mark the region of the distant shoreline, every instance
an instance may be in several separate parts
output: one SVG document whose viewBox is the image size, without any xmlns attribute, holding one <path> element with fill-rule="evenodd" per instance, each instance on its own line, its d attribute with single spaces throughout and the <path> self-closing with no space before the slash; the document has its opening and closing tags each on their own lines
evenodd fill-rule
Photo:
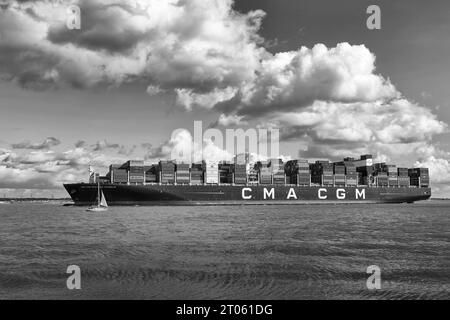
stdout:
<svg viewBox="0 0 450 320">
<path fill-rule="evenodd" d="M 72 201 L 72 199 L 70 198 L 0 198 L 0 202 L 24 202 L 43 201 Z"/>
</svg>

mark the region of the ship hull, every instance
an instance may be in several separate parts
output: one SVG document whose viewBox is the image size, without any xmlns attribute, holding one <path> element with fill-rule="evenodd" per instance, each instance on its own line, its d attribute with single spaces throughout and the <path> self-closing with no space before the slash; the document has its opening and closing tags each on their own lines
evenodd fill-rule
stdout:
<svg viewBox="0 0 450 320">
<path fill-rule="evenodd" d="M 101 188 L 109 205 L 255 205 L 284 204 L 288 205 L 299 204 L 352 203 L 399 203 L 412 202 L 429 199 L 431 195 L 431 188 L 371 187 L 364 186 L 352 187 L 335 187 L 280 185 L 159 185 L 135 185 L 103 184 Z M 64 186 L 76 205 L 87 206 L 92 204 L 97 196 L 97 184 L 77 183 L 79 184 L 65 184 Z"/>
</svg>

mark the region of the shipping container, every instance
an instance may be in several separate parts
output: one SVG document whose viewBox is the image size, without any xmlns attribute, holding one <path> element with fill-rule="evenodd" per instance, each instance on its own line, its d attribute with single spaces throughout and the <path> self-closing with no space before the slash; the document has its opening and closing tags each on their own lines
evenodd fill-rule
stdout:
<svg viewBox="0 0 450 320">
<path fill-rule="evenodd" d="M 387 167 L 387 172 L 390 173 L 395 173 L 393 172 L 397 173 L 397 167 L 396 165 L 388 164 Z"/>
<path fill-rule="evenodd" d="M 397 187 L 398 185 L 398 180 L 397 178 L 393 178 L 390 176 L 389 175 L 388 182 L 389 186 Z"/>
<path fill-rule="evenodd" d="M 408 175 L 411 177 L 427 177 L 429 176 L 429 172 L 428 168 L 411 168 L 413 169 L 408 169 Z"/>
<path fill-rule="evenodd" d="M 247 153 L 241 153 L 243 154 L 239 154 L 234 157 L 234 162 L 237 164 L 244 164 L 248 163 L 249 159 L 249 154 Z"/>
<path fill-rule="evenodd" d="M 259 170 L 264 169 L 270 168 L 269 167 L 269 161 L 259 161 L 255 163 L 254 168 L 255 169 Z"/>
<path fill-rule="evenodd" d="M 412 176 L 411 178 L 410 176 L 410 184 L 411 186 L 415 186 L 428 187 L 429 185 L 429 178 L 425 178 Z"/>
<path fill-rule="evenodd" d="M 111 176 L 113 183 L 127 183 L 128 181 L 128 173 L 126 169 L 112 169 Z"/>
<path fill-rule="evenodd" d="M 333 170 L 334 168 L 334 174 L 345 174 L 345 165 L 343 165 L 335 164 Z"/>
<path fill-rule="evenodd" d="M 189 171 L 189 170 L 191 166 L 190 164 L 186 163 L 177 163 L 175 166 L 177 171 Z"/>
<path fill-rule="evenodd" d="M 295 160 L 288 160 L 284 166 L 286 174 L 295 174 L 299 172 L 305 172 L 305 173 L 310 171 L 308 161 L 304 159 L 299 159 Z"/>
<path fill-rule="evenodd" d="M 373 159 L 372 155 L 366 154 L 368 155 L 362 155 L 359 160 L 354 160 L 353 163 L 357 168 L 360 167 L 372 167 L 373 165 Z"/>
<path fill-rule="evenodd" d="M 374 170 L 372 166 L 360 166 L 362 167 L 357 167 L 356 170 L 357 172 L 361 172 L 363 176 L 369 176 L 373 174 Z"/>
<path fill-rule="evenodd" d="M 234 172 L 247 172 L 249 170 L 249 166 L 246 164 L 235 164 L 233 168 L 231 169 L 234 169 Z"/>
<path fill-rule="evenodd" d="M 237 184 L 245 184 L 247 183 L 247 179 L 245 178 L 238 178 L 240 177 L 236 178 L 235 176 L 234 181 L 234 183 Z"/>
<path fill-rule="evenodd" d="M 134 168 L 135 167 L 144 167 L 144 160 L 129 160 L 122 166 L 124 166 L 128 169 Z"/>
<path fill-rule="evenodd" d="M 309 185 L 311 182 L 311 176 L 308 174 L 296 174 L 292 175 L 287 178 L 289 183 L 294 184 L 305 185 Z"/>
<path fill-rule="evenodd" d="M 408 174 L 408 168 L 397 168 L 397 173 L 399 177 L 409 177 Z"/>
<path fill-rule="evenodd" d="M 408 177 L 398 177 L 398 185 L 401 187 L 409 187 L 410 185 L 410 178 Z"/>
<path fill-rule="evenodd" d="M 145 177 L 146 182 L 157 182 L 157 175 L 149 172 L 146 172 Z"/>
<path fill-rule="evenodd" d="M 115 164 L 111 164 L 109 167 L 109 170 L 110 172 L 114 170 L 118 170 L 121 169 L 122 165 Z M 125 170 L 126 172 L 126 169 Z"/>
</svg>

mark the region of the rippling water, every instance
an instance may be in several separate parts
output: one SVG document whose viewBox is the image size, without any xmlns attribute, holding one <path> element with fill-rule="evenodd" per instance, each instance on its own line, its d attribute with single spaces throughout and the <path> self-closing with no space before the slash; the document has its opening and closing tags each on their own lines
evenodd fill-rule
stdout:
<svg viewBox="0 0 450 320">
<path fill-rule="evenodd" d="M 105 213 L 92 213 L 78 207 L 63 207 L 61 203 L 40 203 L 0 204 L 0 299 L 55 299 L 119 299 L 323 299 L 450 299 L 450 202 L 437 201 L 400 205 L 343 205 L 192 207 L 112 207 Z M 366 267 L 377 264 L 381 269 L 381 290 L 372 291 L 366 288 Z M 74 264 L 81 268 L 81 290 L 67 290 L 66 285 L 66 267 Z"/>
</svg>

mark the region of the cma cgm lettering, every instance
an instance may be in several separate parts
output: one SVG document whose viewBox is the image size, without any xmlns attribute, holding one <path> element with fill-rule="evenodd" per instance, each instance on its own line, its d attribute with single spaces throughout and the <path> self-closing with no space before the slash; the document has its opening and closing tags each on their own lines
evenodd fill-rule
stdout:
<svg viewBox="0 0 450 320">
<path fill-rule="evenodd" d="M 366 200 L 366 188 L 353 188 L 333 188 L 333 190 L 326 188 L 317 188 L 316 197 L 312 197 L 311 188 L 306 191 L 297 188 L 291 187 L 287 189 L 271 187 L 267 188 L 265 187 L 258 191 L 262 193 L 262 199 L 265 200 L 302 200 L 327 200 L 330 194 L 333 195 L 332 199 L 341 200 L 351 199 L 354 200 Z M 244 187 L 241 191 L 241 198 L 244 200 L 253 200 L 261 197 L 255 197 L 254 192 L 255 192 L 254 188 L 248 187 Z"/>
</svg>

